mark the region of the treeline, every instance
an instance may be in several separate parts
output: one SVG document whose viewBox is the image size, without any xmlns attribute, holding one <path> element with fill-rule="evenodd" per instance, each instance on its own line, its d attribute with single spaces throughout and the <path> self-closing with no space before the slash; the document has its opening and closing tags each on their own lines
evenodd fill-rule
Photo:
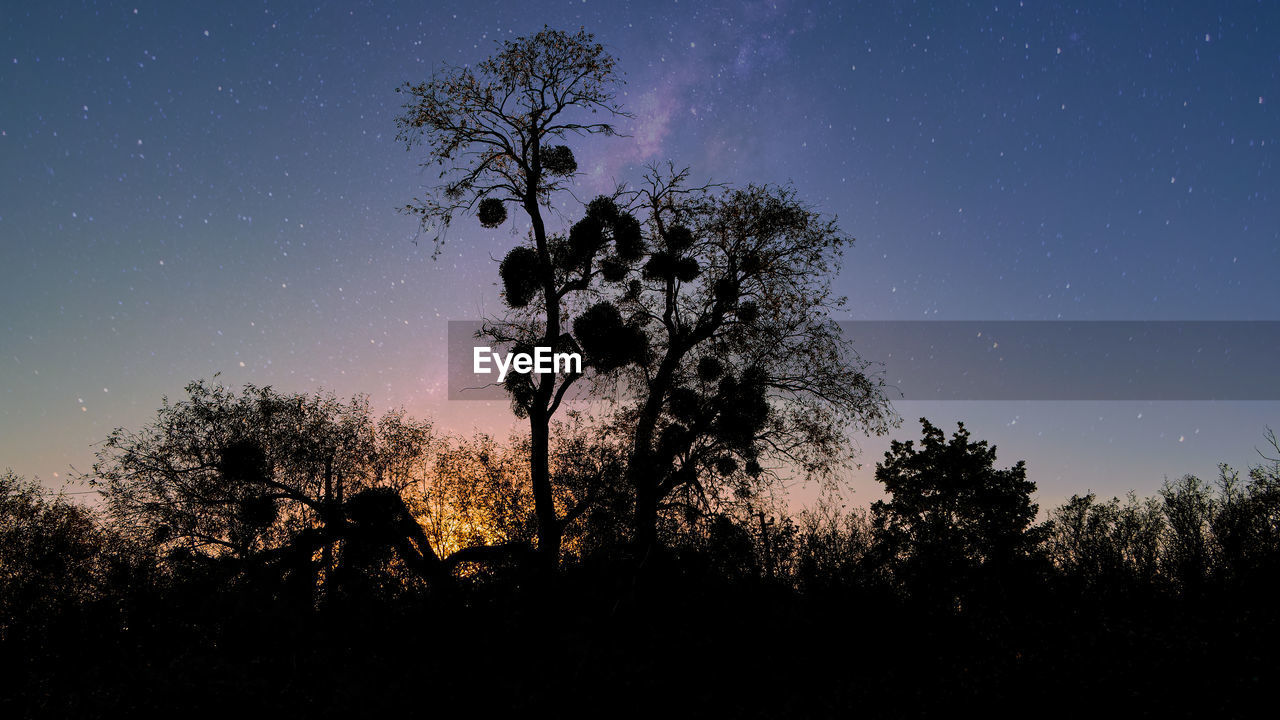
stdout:
<svg viewBox="0 0 1280 720">
<path fill-rule="evenodd" d="M 162 408 L 155 423 L 137 432 L 118 431 L 103 445 L 92 477 L 102 502 L 84 505 L 9 473 L 0 478 L 0 709 L 16 715 L 118 715 L 218 707 L 332 716 L 411 708 L 530 710 L 633 698 L 636 708 L 659 708 L 679 696 L 689 710 L 744 715 L 824 715 L 855 708 L 900 715 L 972 702 L 1033 704 L 1056 692 L 1056 709 L 1106 702 L 1111 710 L 1180 715 L 1206 711 L 1238 716 L 1276 677 L 1276 584 L 1280 567 L 1280 462 L 1270 458 L 1242 474 L 1224 465 L 1214 484 L 1191 476 L 1168 482 L 1154 498 L 1075 496 L 1040 520 L 1023 464 L 999 468 L 994 449 L 959 427 L 950 437 L 926 421 L 919 441 L 895 442 L 875 471 L 887 497 L 866 509 L 844 507 L 832 492 L 795 515 L 771 499 L 769 478 L 680 494 L 661 505 L 657 551 L 634 542 L 632 498 L 620 449 L 586 420 L 558 428 L 549 452 L 563 539 L 558 569 L 549 572 L 538 554 L 527 441 L 442 435 L 399 412 L 375 418 L 365 401 L 194 383 L 186 400 Z"/>
</svg>

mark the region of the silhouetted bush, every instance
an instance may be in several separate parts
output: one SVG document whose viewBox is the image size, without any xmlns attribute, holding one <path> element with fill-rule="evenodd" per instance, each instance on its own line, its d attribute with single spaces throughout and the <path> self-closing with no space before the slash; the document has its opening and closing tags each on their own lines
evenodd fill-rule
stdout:
<svg viewBox="0 0 1280 720">
<path fill-rule="evenodd" d="M 845 509 L 831 492 L 795 517 L 762 494 L 746 493 L 664 512 L 658 550 L 635 552 L 622 451 L 584 425 L 560 427 L 551 454 L 561 516 L 568 519 L 560 574 L 535 573 L 529 550 L 536 537 L 524 439 L 434 437 L 424 453 L 381 464 L 383 478 L 344 497 L 327 571 L 320 542 L 297 542 L 325 532 L 322 522 L 292 525 L 279 544 L 204 553 L 154 531 L 140 533 L 137 515 L 99 512 L 10 474 L 0 477 L 0 648 L 0 709 L 8 716 L 109 716 L 223 710 L 339 716 L 420 709 L 423 677 L 449 691 L 432 706 L 438 712 L 464 712 L 477 701 L 520 713 L 610 703 L 640 692 L 635 708 L 659 711 L 675 677 L 697 679 L 682 708 L 694 712 L 782 717 L 861 713 L 901 715 L 1024 705 L 1052 691 L 1064 713 L 1095 709 L 1171 716 L 1242 716 L 1277 678 L 1276 570 L 1280 556 L 1280 473 L 1270 460 L 1243 475 L 1224 465 L 1214 486 L 1189 476 L 1168 483 L 1155 498 L 1075 496 L 1032 526 L 1022 465 L 996 470 L 994 450 L 960 432 L 948 439 L 926 422 L 923 446 L 897 444 L 877 468 L 889 495 L 875 510 Z M 248 445 L 221 434 L 213 478 L 233 488 L 279 471 L 277 442 Z M 268 521 L 271 514 L 231 503 L 223 528 Z M 282 552 L 306 547 L 314 573 L 281 572 Z M 1168 677 L 1194 668 L 1203 682 L 1170 688 Z M 439 571 L 413 567 L 433 556 Z"/>
</svg>

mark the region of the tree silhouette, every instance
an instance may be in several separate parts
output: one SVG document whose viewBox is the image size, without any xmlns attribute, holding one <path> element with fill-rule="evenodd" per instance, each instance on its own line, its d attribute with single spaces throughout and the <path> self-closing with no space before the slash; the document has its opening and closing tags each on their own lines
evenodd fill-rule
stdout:
<svg viewBox="0 0 1280 720">
<path fill-rule="evenodd" d="M 849 238 L 783 188 L 754 187 L 723 193 L 686 185 L 687 173 L 652 169 L 642 189 L 594 199 L 564 236 L 550 234 L 542 214 L 577 165 L 569 148 L 550 143 L 569 134 L 614 133 L 609 123 L 569 120 L 582 111 L 622 114 L 613 102 L 614 60 L 584 32 L 571 35 L 546 28 L 536 35 L 509 42 L 475 70 L 449 67 L 425 83 L 402 87 L 412 97 L 399 121 L 402 141 L 428 147 L 428 160 L 442 167 L 439 186 L 407 208 L 434 229 L 444 228 L 460 212 L 475 211 L 484 226 L 503 223 L 508 202 L 524 209 L 532 224 L 530 241 L 509 251 L 499 269 L 509 316 L 485 326 L 486 335 L 521 351 L 536 345 L 582 352 L 590 372 L 607 384 L 620 379 L 627 410 L 617 425 L 627 444 L 626 482 L 634 490 L 634 538 L 643 549 L 654 546 L 660 505 L 707 509 L 711 499 L 731 488 L 745 494 L 782 465 L 810 477 L 828 477 L 852 456 L 845 432 L 853 426 L 880 433 L 892 420 L 880 389 L 829 317 L 844 302 L 830 293 L 830 275 Z M 556 508 L 557 491 L 549 468 L 549 425 L 579 375 L 513 375 L 505 382 L 516 412 L 530 421 L 531 476 L 540 551 L 554 563 L 568 524 L 581 508 Z"/>
<path fill-rule="evenodd" d="M 830 317 L 845 302 L 829 289 L 842 250 L 851 242 L 834 223 L 799 201 L 791 189 L 755 186 L 730 190 L 708 186 L 689 188 L 686 171 L 651 169 L 634 202 L 646 219 L 643 259 L 632 265 L 618 264 L 601 276 L 600 299 L 574 321 L 575 337 L 582 346 L 587 364 L 608 380 L 618 380 L 624 403 L 617 424 L 628 445 L 627 484 L 635 494 L 634 535 L 642 551 L 655 546 L 661 506 L 704 512 L 724 493 L 751 496 L 763 481 L 781 471 L 824 480 L 853 458 L 848 431 L 883 432 L 895 420 L 877 380 Z"/>
<path fill-rule="evenodd" d="M 172 404 L 166 400 L 153 423 L 137 432 L 115 429 L 99 451 L 90 482 L 98 486 L 113 520 L 133 537 L 176 559 L 229 559 L 243 566 L 266 557 L 277 557 L 295 577 L 295 586 L 310 596 L 317 571 L 328 580 L 336 569 L 335 546 L 354 532 L 363 531 L 362 538 L 398 536 L 402 559 L 420 573 L 438 579 L 443 570 L 435 553 L 399 498 L 399 491 L 411 483 L 434 444 L 430 424 L 407 419 L 400 411 L 375 420 L 364 397 L 344 403 L 325 395 L 280 395 L 269 387 L 246 386 L 239 395 L 224 387 L 199 381 L 187 385 L 188 398 Z M 362 513 L 352 525 L 352 508 Z M 319 567 L 312 565 L 315 552 L 320 554 Z"/>
<path fill-rule="evenodd" d="M 564 547 L 576 557 L 552 583 L 529 583 L 524 564 L 493 552 L 492 543 L 532 536 L 527 437 L 504 444 L 481 436 L 432 441 L 431 459 L 405 450 L 414 434 L 375 422 L 363 483 L 335 471 L 331 488 L 344 488 L 344 502 L 325 516 L 315 501 L 278 499 L 276 523 L 264 530 L 253 487 L 275 483 L 323 496 L 325 452 L 305 443 L 330 436 L 350 404 L 334 402 L 296 415 L 261 399 L 305 408 L 317 399 L 249 388 L 244 394 L 207 388 L 161 412 L 163 420 L 119 440 L 103 461 L 119 472 L 138 502 L 168 486 L 167 503 L 201 519 L 200 532 L 227 542 L 156 533 L 174 507 L 135 505 L 132 513 L 99 513 L 6 472 L 0 476 L 0 673 L 0 707 L 22 716 L 176 712 L 217 702 L 210 688 L 234 687 L 232 705 L 282 711 L 314 703 L 343 716 L 371 708 L 399 712 L 420 706 L 421 697 L 402 691 L 426 677 L 453 689 L 460 710 L 478 694 L 520 710 L 564 708 L 562 688 L 571 682 L 585 702 L 606 702 L 637 687 L 663 687 L 675 675 L 704 672 L 709 683 L 689 707 L 710 712 L 753 708 L 779 717 L 872 707 L 903 716 L 954 709 L 957 703 L 1022 704 L 1054 682 L 1085 704 L 1152 710 L 1174 717 L 1217 710 L 1224 716 L 1248 715 L 1274 684 L 1274 646 L 1280 636 L 1274 601 L 1280 544 L 1276 462 L 1252 468 L 1247 479 L 1224 465 L 1217 486 L 1184 477 L 1149 499 L 1099 501 L 1087 493 L 1052 511 L 1043 535 L 1029 526 L 1031 486 L 1021 464 L 997 470 L 994 448 L 971 440 L 962 426 L 951 439 L 926 422 L 921 443 L 896 443 L 877 470 L 892 496 L 867 513 L 841 510 L 834 495 L 799 515 L 714 511 L 669 539 L 674 560 L 641 584 L 631 562 L 617 563 L 588 533 L 617 534 L 625 449 L 587 424 L 556 431 L 552 455 L 559 513 L 586 507 Z M 427 514 L 462 514 L 456 536 L 484 535 L 441 560 L 430 549 L 453 546 L 422 513 L 410 488 L 443 486 L 445 504 Z M 758 689 L 753 662 L 789 652 L 812 656 L 856 642 L 860 650 L 801 667 L 779 666 L 779 682 Z M 324 602 L 299 613 L 287 582 L 316 579 L 321 570 Z M 1206 679 L 1170 694 L 1167 678 L 1194 662 Z M 1019 563 L 1041 552 L 1054 563 L 1025 576 Z M 272 571 L 292 552 L 314 571 Z M 799 699 L 788 687 L 807 678 L 819 687 Z M 443 593 L 417 579 L 447 577 L 457 578 Z M 334 540 L 331 570 L 319 567 L 327 540 Z M 849 612 L 878 618 L 870 625 L 848 624 Z M 610 494 L 579 505 L 577 492 Z"/>
<path fill-rule="evenodd" d="M 0 645 L 17 640 L 39 643 L 42 635 L 67 614 L 98 595 L 109 578 L 107 568 L 110 557 L 110 537 L 99 525 L 95 513 L 61 494 L 50 498 L 39 484 L 6 471 L 0 475 Z"/>
<path fill-rule="evenodd" d="M 1045 551 L 1060 571 L 1084 590 L 1101 594 L 1130 592 L 1153 583 L 1159 571 L 1162 538 L 1165 526 L 1161 504 L 1154 497 L 1140 500 L 1132 492 L 1123 504 L 1118 497 L 1105 502 L 1098 501 L 1094 492 L 1083 495 L 1073 495 L 1067 502 L 1051 511 L 1046 527 Z"/>
<path fill-rule="evenodd" d="M 950 604 L 981 569 L 991 578 L 1011 573 L 1013 563 L 1034 546 L 1035 537 L 1028 532 L 1038 508 L 1030 499 L 1036 485 L 1027 479 L 1023 460 L 1006 470 L 995 469 L 996 448 L 985 441 L 971 442 L 969 433 L 961 422 L 949 442 L 943 431 L 921 417 L 923 436 L 918 450 L 912 441 L 893 441 L 882 462 L 877 464 L 875 475 L 891 498 L 874 503 L 871 508 L 876 528 L 877 543 L 902 580 L 922 592 L 933 592 Z"/>
<path fill-rule="evenodd" d="M 1280 558 L 1280 443 L 1269 430 L 1263 464 L 1242 475 L 1223 464 L 1217 486 L 1186 475 L 1147 499 L 1075 495 L 1038 526 L 1025 464 L 996 468 L 996 447 L 972 439 L 962 422 L 951 437 L 922 417 L 922 440 L 894 442 L 875 472 L 888 498 L 847 512 L 828 483 L 819 503 L 793 518 L 773 490 L 784 477 L 830 481 L 854 460 L 849 431 L 883 432 L 897 423 L 879 382 L 832 320 L 843 303 L 830 286 L 850 237 L 786 186 L 690 186 L 687 171 L 652 167 L 638 189 L 619 188 L 570 212 L 560 200 L 577 168 L 569 136 L 613 133 L 615 62 L 589 34 L 547 30 L 508 42 L 478 67 L 446 67 L 426 82 L 406 86 L 399 138 L 441 169 L 437 186 L 405 208 L 436 233 L 436 252 L 459 213 L 495 228 L 518 205 L 531 228 L 497 267 L 506 309 L 482 334 L 517 351 L 540 345 L 583 353 L 583 373 L 511 377 L 505 389 L 531 431 L 508 438 L 440 436 L 400 411 L 375 418 L 366 399 L 194 383 L 139 431 L 116 430 L 102 443 L 91 477 L 104 502 L 95 509 L 12 474 L 0 474 L 0 711 L 8 717 L 241 712 L 346 716 L 422 712 L 422 678 L 445 690 L 424 696 L 438 712 L 474 712 L 475 699 L 535 716 L 628 700 L 663 708 L 673 681 L 695 679 L 683 709 L 708 715 L 825 716 L 859 711 L 899 716 L 951 713 L 967 702 L 1026 707 L 1044 697 L 1147 714 L 1237 716 L 1255 712 L 1275 684 L 1280 626 L 1275 604 Z M 589 387 L 610 406 L 593 419 L 568 393 Z M 762 660 L 794 656 L 822 662 L 773 663 L 763 683 Z M 1169 688 L 1191 666 L 1200 681 Z"/>
<path fill-rule="evenodd" d="M 481 434 L 473 437 L 451 439 L 437 453 L 425 477 L 406 493 L 408 502 L 422 519 L 424 529 L 436 550 L 442 554 L 472 547 L 531 543 L 537 530 L 528 480 L 529 454 L 528 443 L 517 440 L 504 444 L 487 435 Z"/>
<path fill-rule="evenodd" d="M 410 97 L 398 119 L 399 137 L 410 148 L 420 145 L 426 149 L 427 163 L 441 167 L 438 186 L 404 209 L 420 217 L 424 226 L 441 233 L 460 212 L 476 211 L 481 224 L 492 228 L 505 222 L 509 202 L 523 209 L 531 224 L 531 245 L 514 248 L 503 260 L 500 270 L 509 307 L 529 310 L 533 318 L 522 326 L 504 325 L 494 330 L 493 337 L 521 346 L 534 345 L 565 349 L 563 305 L 566 294 L 589 283 L 597 269 L 593 262 L 609 235 L 625 249 L 634 234 L 634 222 L 613 212 L 607 227 L 599 223 L 599 215 L 565 239 L 552 239 L 543 215 L 578 166 L 571 149 L 560 143 L 569 135 L 616 134 L 612 125 L 593 119 L 594 114 L 625 115 L 615 101 L 615 59 L 584 30 L 573 34 L 546 28 L 534 35 L 504 42 L 499 52 L 474 68 L 446 66 L 428 81 L 399 88 Z M 531 482 L 538 522 L 539 551 L 550 567 L 558 561 L 564 522 L 557 512 L 549 464 L 551 420 L 576 377 L 546 374 L 522 384 L 519 375 L 508 385 L 516 410 L 530 420 Z M 444 236 L 437 233 L 437 252 Z"/>
<path fill-rule="evenodd" d="M 1193 593 L 1200 591 L 1208 573 L 1212 550 L 1211 521 L 1215 503 L 1211 487 L 1193 475 L 1186 475 L 1176 481 L 1166 481 L 1159 491 L 1167 523 L 1165 557 L 1167 575 L 1180 585 L 1183 591 Z"/>
<path fill-rule="evenodd" d="M 1218 572 L 1232 584 L 1261 585 L 1264 593 L 1274 585 L 1280 566 L 1280 441 L 1270 427 L 1263 436 L 1270 449 L 1259 452 L 1264 462 L 1250 468 L 1246 478 L 1226 464 L 1220 465 L 1219 494 L 1209 526 L 1218 546 Z"/>
</svg>

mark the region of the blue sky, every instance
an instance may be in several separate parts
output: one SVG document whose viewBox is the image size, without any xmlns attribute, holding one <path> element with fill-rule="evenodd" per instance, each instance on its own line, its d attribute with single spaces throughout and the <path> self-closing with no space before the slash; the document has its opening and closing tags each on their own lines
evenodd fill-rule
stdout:
<svg viewBox="0 0 1280 720">
<path fill-rule="evenodd" d="M 496 261 L 523 231 L 511 223 L 493 231 L 462 222 L 437 260 L 412 219 L 395 212 L 432 178 L 394 138 L 401 82 L 421 80 L 444 63 L 476 63 L 502 40 L 552 27 L 586 27 L 620 59 L 628 137 L 577 141 L 579 197 L 637 177 L 641 163 L 671 159 L 701 178 L 731 183 L 788 182 L 857 239 L 835 284 L 849 299 L 847 319 L 929 320 L 1280 320 L 1280 181 L 1275 170 L 1280 96 L 1280 7 L 1267 3 L 795 3 L 571 3 L 9 3 L 0 10 L 0 303 L 0 465 L 55 485 L 90 464 L 94 445 L 116 426 L 137 427 L 196 377 L 370 396 L 378 407 L 402 406 L 456 430 L 517 428 L 504 405 L 445 400 L 443 342 L 448 319 L 474 319 L 497 309 Z M 917 436 L 916 416 L 947 426 L 958 419 L 999 446 L 1002 464 L 1025 458 L 1046 502 L 1083 490 L 1153 492 L 1165 476 L 1213 473 L 1216 462 L 1253 463 L 1266 425 L 1280 426 L 1276 402 L 905 402 L 898 436 Z M 862 500 L 875 493 L 869 472 L 888 440 L 859 438 L 867 467 L 854 478 Z"/>
</svg>

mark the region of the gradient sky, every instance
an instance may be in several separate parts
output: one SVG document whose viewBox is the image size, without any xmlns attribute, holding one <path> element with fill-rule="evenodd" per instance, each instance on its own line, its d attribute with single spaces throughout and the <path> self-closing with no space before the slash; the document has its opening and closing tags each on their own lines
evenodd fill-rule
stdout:
<svg viewBox="0 0 1280 720">
<path fill-rule="evenodd" d="M 0 465 L 55 486 L 91 464 L 94 445 L 116 426 L 139 427 L 196 377 L 273 386 L 284 391 L 367 392 L 378 409 L 400 405 L 458 431 L 516 428 L 505 404 L 446 401 L 444 343 L 447 319 L 473 319 L 497 309 L 496 262 L 524 231 L 511 223 L 492 231 L 462 220 L 437 260 L 412 219 L 395 212 L 432 178 L 394 138 L 399 83 L 424 79 L 443 63 L 474 63 L 492 53 L 497 41 L 551 27 L 591 30 L 621 61 L 627 138 L 578 140 L 579 197 L 636 177 L 639 163 L 672 159 L 703 180 L 788 183 L 858 239 L 835 286 L 850 298 L 846 319 L 1280 320 L 1280 181 L 1275 168 L 1280 132 L 1280 5 L 1273 3 L 811 3 L 606 2 L 576 0 L 554 3 L 258 2 L 4 3 L 0 12 Z M 1280 428 L 1280 402 L 901 402 L 899 437 L 916 437 L 921 414 L 946 427 L 963 418 L 975 435 L 998 444 L 1002 466 L 1026 458 L 1044 506 L 1080 490 L 1151 493 L 1167 475 L 1214 475 L 1216 462 L 1254 463 L 1266 424 Z M 860 503 L 875 496 L 870 470 L 888 441 L 861 438 L 866 466 L 854 479 Z"/>
</svg>

